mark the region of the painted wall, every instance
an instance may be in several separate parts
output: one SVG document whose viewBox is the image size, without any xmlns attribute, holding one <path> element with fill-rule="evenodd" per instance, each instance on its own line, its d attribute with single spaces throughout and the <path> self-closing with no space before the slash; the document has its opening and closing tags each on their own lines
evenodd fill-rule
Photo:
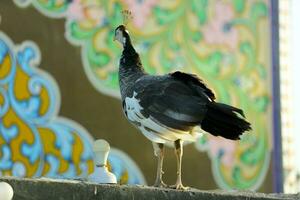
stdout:
<svg viewBox="0 0 300 200">
<path fill-rule="evenodd" d="M 79 124 L 67 118 L 62 117 L 57 114 L 60 108 L 60 95 L 58 86 L 51 76 L 38 68 L 41 57 L 40 52 L 36 44 L 30 41 L 26 41 L 19 45 L 14 45 L 10 38 L 0 31 L 0 176 L 36 177 L 69 178 L 87 178 L 88 174 L 92 172 L 94 168 L 92 146 L 93 140 L 90 134 Z M 117 176 L 118 181 L 122 183 L 137 184 L 145 184 L 144 178 L 136 164 L 123 152 L 116 149 L 112 149 L 109 156 L 109 167 Z"/>
<path fill-rule="evenodd" d="M 146 0 L 142 1 L 128 0 L 119 1 L 83 0 L 64 1 L 60 0 L 43 0 L 11 1 L 5 0 L 0 7 L 2 22 L 0 28 L 15 41 L 31 40 L 40 46 L 42 58 L 41 67 L 52 74 L 57 81 L 62 97 L 60 113 L 78 122 L 89 131 L 94 137 L 107 139 L 112 145 L 127 153 L 138 165 L 149 183 L 153 183 L 156 167 L 156 161 L 153 155 L 152 145 L 136 130 L 127 123 L 122 114 L 119 100 L 117 72 L 121 48 L 112 39 L 115 27 L 122 23 L 121 10 L 128 9 L 132 11 L 134 19 L 128 28 L 133 38 L 133 43 L 141 56 L 143 64 L 148 72 L 154 74 L 162 74 L 177 70 L 198 74 L 215 92 L 219 101 L 243 108 L 249 121 L 253 123 L 253 131 L 237 143 L 204 134 L 196 144 L 185 146 L 183 165 L 183 180 L 186 184 L 203 189 L 224 188 L 257 189 L 264 191 L 272 191 L 270 159 L 272 147 L 272 114 L 270 33 L 270 6 L 268 0 L 216 0 L 166 1 Z M 165 163 L 166 183 L 175 183 L 175 157 L 170 149 Z"/>
</svg>

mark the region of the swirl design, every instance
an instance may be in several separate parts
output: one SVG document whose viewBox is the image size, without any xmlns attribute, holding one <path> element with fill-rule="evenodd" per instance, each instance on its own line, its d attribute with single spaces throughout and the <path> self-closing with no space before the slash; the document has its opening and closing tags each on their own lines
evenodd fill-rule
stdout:
<svg viewBox="0 0 300 200">
<path fill-rule="evenodd" d="M 270 73 L 271 69 L 270 34 L 269 24 L 270 20 L 269 6 L 270 0 L 251 0 L 247 1 L 239 0 L 193 0 L 187 1 L 181 0 L 169 1 L 145 0 L 114 0 L 110 1 L 98 0 L 83 1 L 79 0 L 68 1 L 56 0 L 31 0 L 23 1 L 15 0 L 15 2 L 24 7 L 31 4 L 44 14 L 52 18 L 66 18 L 66 37 L 71 43 L 82 47 L 81 55 L 84 68 L 87 75 L 92 84 L 101 92 L 119 98 L 117 73 L 120 50 L 112 41 L 114 30 L 121 22 L 121 10 L 126 9 L 131 10 L 134 16 L 133 23 L 128 26 L 137 50 L 140 54 L 146 71 L 152 74 L 162 74 L 177 70 L 181 70 L 199 75 L 216 93 L 219 101 L 243 108 L 249 120 L 253 125 L 253 130 L 251 134 L 245 136 L 240 143 L 232 143 L 207 136 L 202 137 L 197 144 L 197 148 L 208 152 L 212 161 L 215 180 L 221 188 L 256 189 L 260 186 L 265 177 L 269 164 L 271 147 L 270 140 L 272 129 L 265 124 L 272 124 L 271 112 L 271 80 Z"/>
<path fill-rule="evenodd" d="M 57 178 L 73 178 L 80 177 L 84 178 L 93 171 L 93 159 L 92 144 L 93 140 L 85 129 L 75 122 L 65 118 L 57 116 L 60 104 L 59 90 L 54 80 L 46 73 L 36 68 L 40 61 L 40 52 L 35 44 L 27 41 L 18 46 L 14 46 L 7 36 L 0 32 L 0 174 L 5 175 L 10 175 L 22 177 L 38 177 L 43 176 Z M 134 162 L 122 152 L 112 148 L 109 158 L 109 163 L 112 171 L 117 173 L 119 182 L 133 184 L 143 184 L 145 181 L 142 174 Z"/>
</svg>

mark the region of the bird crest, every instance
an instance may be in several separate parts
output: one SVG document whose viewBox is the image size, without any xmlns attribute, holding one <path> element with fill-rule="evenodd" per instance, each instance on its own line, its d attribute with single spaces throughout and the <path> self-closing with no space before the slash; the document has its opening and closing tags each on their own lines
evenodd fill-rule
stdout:
<svg viewBox="0 0 300 200">
<path fill-rule="evenodd" d="M 123 19 L 123 24 L 126 25 L 130 22 L 131 19 L 132 21 L 133 17 L 131 11 L 127 10 L 124 10 L 120 13 L 122 13 Z"/>
</svg>

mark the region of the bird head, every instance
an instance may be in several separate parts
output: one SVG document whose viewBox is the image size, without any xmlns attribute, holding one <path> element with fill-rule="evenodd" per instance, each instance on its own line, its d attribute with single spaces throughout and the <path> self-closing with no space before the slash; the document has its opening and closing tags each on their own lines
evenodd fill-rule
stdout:
<svg viewBox="0 0 300 200">
<path fill-rule="evenodd" d="M 125 26 L 123 25 L 119 25 L 115 30 L 114 40 L 116 40 L 122 44 L 123 45 L 125 45 L 126 41 L 127 39 L 128 41 L 129 37 L 128 31 L 127 31 Z"/>
</svg>

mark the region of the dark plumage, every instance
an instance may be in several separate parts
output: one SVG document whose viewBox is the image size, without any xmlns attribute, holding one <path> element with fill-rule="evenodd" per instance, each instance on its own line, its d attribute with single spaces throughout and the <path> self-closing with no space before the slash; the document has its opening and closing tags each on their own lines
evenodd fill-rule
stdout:
<svg viewBox="0 0 300 200">
<path fill-rule="evenodd" d="M 180 189 L 184 188 L 181 182 L 181 169 L 182 141 L 194 141 L 196 138 L 195 131 L 195 127 L 199 127 L 211 134 L 217 136 L 221 136 L 228 139 L 237 140 L 246 131 L 251 129 L 250 124 L 243 118 L 244 114 L 242 110 L 225 104 L 215 102 L 215 94 L 195 75 L 184 73 L 179 71 L 161 76 L 153 76 L 146 73 L 143 68 L 138 54 L 133 47 L 128 33 L 124 25 L 120 25 L 115 32 L 115 37 L 123 46 L 123 52 L 120 60 L 119 73 L 119 80 L 124 112 L 129 121 L 142 131 L 145 136 L 153 142 L 154 146 L 155 152 L 159 159 L 156 183 L 155 186 L 165 186 L 161 179 L 161 173 L 163 154 L 163 144 L 171 142 L 175 144 L 176 153 L 178 160 L 178 175 L 175 187 Z"/>
</svg>

